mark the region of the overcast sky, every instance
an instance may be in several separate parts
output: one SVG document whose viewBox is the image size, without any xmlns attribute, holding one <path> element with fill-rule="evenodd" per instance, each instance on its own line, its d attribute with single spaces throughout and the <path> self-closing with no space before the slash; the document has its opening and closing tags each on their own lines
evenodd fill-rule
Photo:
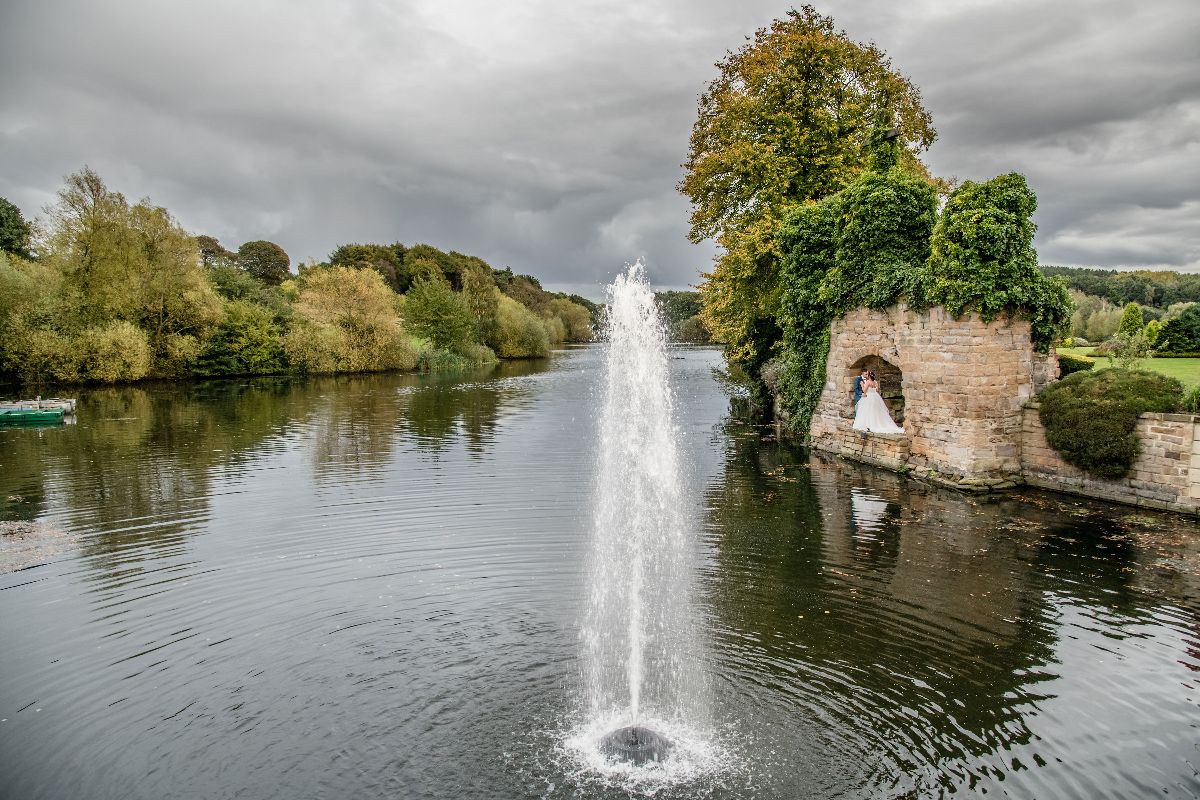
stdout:
<svg viewBox="0 0 1200 800">
<path fill-rule="evenodd" d="M 153 0 L 0 0 L 0 192 L 32 218 L 53 198 L 64 176 L 88 164 L 115 190 L 166 206 L 189 231 L 217 236 L 231 250 L 251 238 L 276 240 L 296 260 L 323 260 L 338 243 L 426 242 L 539 276 L 547 286 L 594 296 L 625 262 L 644 256 L 656 285 L 679 288 L 698 282 L 715 249 L 686 242 L 688 203 L 676 190 L 699 95 L 715 74 L 714 62 L 791 6 L 756 0 L 531 0 L 524 2 L 429 0 L 206 0 L 200 3 Z M 857 40 L 874 40 L 921 89 L 940 136 L 926 159 L 936 174 L 978 180 L 1014 170 L 1024 173 L 1039 198 L 1037 242 L 1042 263 L 1200 270 L 1200 3 L 1195 0 L 997 0 L 840 0 L 816 4 Z"/>
</svg>

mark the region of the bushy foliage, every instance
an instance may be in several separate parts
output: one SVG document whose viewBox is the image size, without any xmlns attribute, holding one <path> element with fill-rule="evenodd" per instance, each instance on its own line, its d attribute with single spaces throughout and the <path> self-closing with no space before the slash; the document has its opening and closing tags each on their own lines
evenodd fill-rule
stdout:
<svg viewBox="0 0 1200 800">
<path fill-rule="evenodd" d="M 290 363 L 303 372 L 357 372 L 412 368 L 416 366 L 417 354 L 402 329 L 391 292 L 377 271 L 337 267 L 309 272 L 304 276 L 296 306 L 296 322 L 285 338 L 284 346 Z"/>
<path fill-rule="evenodd" d="M 711 336 L 700 315 L 695 315 L 686 319 L 677 325 L 674 332 L 674 337 L 679 341 L 694 344 L 708 344 L 712 341 Z"/>
<path fill-rule="evenodd" d="M 225 305 L 222 321 L 208 340 L 193 369 L 197 374 L 208 376 L 264 374 L 280 373 L 288 369 L 284 346 L 284 332 L 277 323 L 274 314 L 266 307 L 244 300 L 232 300 Z"/>
<path fill-rule="evenodd" d="M 1136 368 L 1142 360 L 1153 356 L 1153 350 L 1146 335 L 1143 330 L 1138 330 L 1133 334 L 1118 332 L 1111 341 L 1113 354 L 1122 368 L 1129 369 Z"/>
<path fill-rule="evenodd" d="M 462 294 L 454 291 L 446 280 L 439 278 L 418 278 L 406 296 L 404 308 L 405 324 L 411 332 L 430 341 L 435 348 L 452 352 L 459 352 L 467 345 L 474 342 L 476 330 L 475 320 L 467 301 Z"/>
<path fill-rule="evenodd" d="M 1182 407 L 1185 412 L 1196 414 L 1200 414 L 1200 384 L 1190 388 L 1185 394 L 1182 401 Z"/>
<path fill-rule="evenodd" d="M 1096 362 L 1090 358 L 1064 353 L 1058 353 L 1059 373 L 1059 377 L 1063 378 L 1073 373 L 1090 370 L 1094 367 Z"/>
<path fill-rule="evenodd" d="M 1183 398 L 1183 388 L 1179 381 L 1156 373 L 1112 368 L 1097 371 L 1079 372 L 1049 386 L 1038 395 L 1040 420 L 1045 428 L 1047 441 L 1069 463 L 1096 477 L 1113 479 L 1125 477 L 1139 453 L 1139 443 L 1135 433 L 1138 417 L 1145 412 L 1173 412 L 1180 409 Z"/>
<path fill-rule="evenodd" d="M 546 328 L 539 317 L 530 310 L 510 297 L 498 293 L 496 340 L 487 343 L 501 358 L 524 358 L 543 357 L 549 354 L 550 343 Z"/>
<path fill-rule="evenodd" d="M 574 342 L 589 342 L 595 337 L 592 322 L 592 315 L 589 309 L 568 298 L 556 297 L 549 302 L 549 314 L 559 320 L 563 328 L 563 341 Z"/>
<path fill-rule="evenodd" d="M 955 317 L 975 310 L 986 323 L 1002 313 L 1030 320 L 1035 347 L 1044 352 L 1060 332 L 1072 309 L 1064 282 L 1045 278 L 1039 270 L 1033 243 L 1035 228 L 1032 217 L 1037 201 L 1022 175 L 1012 172 L 983 183 L 966 182 L 951 194 L 933 232 L 927 279 L 927 302 L 943 306 Z"/>
<path fill-rule="evenodd" d="M 1162 324 L 1158 334 L 1156 346 L 1159 351 L 1166 353 L 1183 353 L 1200 351 L 1200 303 L 1187 307 L 1177 316 L 1167 320 Z"/>
<path fill-rule="evenodd" d="M 24 383 L 38 385 L 49 383 L 72 383 L 79 380 L 79 367 L 78 352 L 73 339 L 54 330 L 39 328 L 24 328 L 15 332 L 12 338 L 6 342 L 6 367 L 18 376 Z"/>
<path fill-rule="evenodd" d="M 0 253 L 6 253 L 25 258 L 29 258 L 31 254 L 29 249 L 32 231 L 30 226 L 25 220 L 19 208 L 5 198 L 0 197 Z"/>
<path fill-rule="evenodd" d="M 138 327 L 126 321 L 117 320 L 82 331 L 76 341 L 79 375 L 88 381 L 107 384 L 134 381 L 145 377 L 149 372 L 151 364 L 151 349 L 145 333 Z"/>
<path fill-rule="evenodd" d="M 1152 347 L 1157 346 L 1162 324 L 1161 320 L 1153 319 L 1146 323 L 1144 330 L 1147 339 Z"/>
</svg>

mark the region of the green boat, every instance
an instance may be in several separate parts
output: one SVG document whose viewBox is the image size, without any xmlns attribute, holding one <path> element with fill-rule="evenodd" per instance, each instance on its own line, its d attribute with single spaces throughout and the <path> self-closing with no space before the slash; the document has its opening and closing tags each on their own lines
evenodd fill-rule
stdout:
<svg viewBox="0 0 1200 800">
<path fill-rule="evenodd" d="M 30 424 L 62 422 L 64 415 L 64 408 L 55 408 L 41 409 L 30 407 L 20 407 L 16 408 L 0 408 L 0 424 Z"/>
</svg>

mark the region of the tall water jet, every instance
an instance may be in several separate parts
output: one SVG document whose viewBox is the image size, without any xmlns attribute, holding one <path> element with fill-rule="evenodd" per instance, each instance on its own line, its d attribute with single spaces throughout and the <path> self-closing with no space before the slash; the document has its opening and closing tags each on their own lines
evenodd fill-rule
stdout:
<svg viewBox="0 0 1200 800">
<path fill-rule="evenodd" d="M 590 573 L 589 605 L 583 628 L 585 676 L 590 718 L 605 728 L 599 751 L 611 758 L 636 764 L 663 760 L 672 748 L 663 731 L 679 724 L 696 724 L 703 695 L 698 672 L 690 593 L 692 550 L 685 522 L 676 427 L 673 420 L 665 332 L 640 260 L 608 286 L 607 343 Z"/>
</svg>

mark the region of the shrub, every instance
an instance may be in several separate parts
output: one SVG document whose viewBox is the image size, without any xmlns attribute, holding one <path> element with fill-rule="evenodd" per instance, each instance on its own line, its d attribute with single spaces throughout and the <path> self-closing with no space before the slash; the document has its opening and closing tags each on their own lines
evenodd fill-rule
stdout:
<svg viewBox="0 0 1200 800">
<path fill-rule="evenodd" d="M 1161 321 L 1157 319 L 1152 319 L 1145 325 L 1144 332 L 1149 343 L 1152 347 L 1157 345 L 1158 340 L 1162 325 Z"/>
<path fill-rule="evenodd" d="M 1040 403 L 1039 417 L 1046 430 L 1047 441 L 1069 463 L 1096 477 L 1113 479 L 1125 477 L 1138 454 L 1139 444 L 1135 433 L 1138 417 L 1145 412 L 1171 412 L 1179 409 L 1183 398 L 1183 388 L 1179 381 L 1156 373 L 1118 369 L 1104 369 L 1097 371 L 1079 372 L 1049 386 L 1037 396 Z"/>
<path fill-rule="evenodd" d="M 1059 377 L 1063 378 L 1073 373 L 1090 370 L 1094 367 L 1096 362 L 1090 358 L 1063 353 L 1058 353 L 1059 369 Z"/>
<path fill-rule="evenodd" d="M 588 342 L 594 338 L 594 331 L 592 325 L 592 315 L 588 308 L 569 299 L 563 298 L 556 298 L 550 301 L 549 306 L 551 313 L 561 321 L 565 330 L 564 341 L 575 342 Z"/>
<path fill-rule="evenodd" d="M 1063 339 L 1060 346 L 1064 348 L 1073 348 L 1076 346 L 1074 337 L 1068 337 Z"/>
<path fill-rule="evenodd" d="M 360 372 L 415 368 L 418 355 L 401 328 L 395 302 L 396 297 L 376 271 L 341 267 L 306 272 L 296 305 L 296 320 L 283 342 L 289 361 L 296 369 L 307 372 Z"/>
<path fill-rule="evenodd" d="M 77 339 L 80 378 L 85 381 L 101 383 L 114 383 L 138 380 L 148 374 L 151 363 L 151 352 L 146 333 L 127 321 L 115 321 L 84 330 Z"/>
<path fill-rule="evenodd" d="M 1194 304 L 1188 307 L 1177 316 L 1164 322 L 1159 331 L 1156 345 L 1159 350 L 1168 353 L 1176 353 L 1200 351 L 1200 304 Z"/>
<path fill-rule="evenodd" d="M 24 383 L 37 384 L 55 382 L 70 383 L 79 379 L 79 358 L 75 344 L 70 338 L 52 330 L 34 329 L 18 331 L 8 345 L 7 365 Z"/>
<path fill-rule="evenodd" d="M 543 325 L 546 331 L 550 347 L 556 347 L 562 344 L 566 339 L 566 330 L 565 326 L 560 318 L 556 316 L 544 318 Z"/>
<path fill-rule="evenodd" d="M 1143 330 L 1140 329 L 1131 334 L 1120 332 L 1114 336 L 1112 343 L 1113 347 L 1113 352 L 1122 368 L 1133 369 L 1143 360 L 1153 356 L 1153 351 Z"/>
<path fill-rule="evenodd" d="M 549 351 L 549 339 L 546 329 L 542 322 L 533 312 L 510 297 L 498 294 L 496 337 L 495 342 L 488 342 L 497 355 L 503 358 L 525 358 L 546 356 Z"/>
<path fill-rule="evenodd" d="M 1200 384 L 1189 389 L 1184 396 L 1182 402 L 1183 409 L 1188 412 L 1193 414 L 1200 413 Z"/>
<path fill-rule="evenodd" d="M 212 376 L 218 375 L 267 374 L 282 372 L 287 368 L 282 332 L 276 323 L 274 314 L 263 306 L 240 300 L 226 303 L 223 319 L 199 356 L 194 368 L 197 374 Z"/>
<path fill-rule="evenodd" d="M 439 277 L 417 279 L 407 294 L 404 306 L 405 324 L 408 329 L 431 342 L 436 349 L 458 352 L 473 341 L 476 325 L 475 319 L 466 298 L 453 290 L 449 283 Z"/>
</svg>

